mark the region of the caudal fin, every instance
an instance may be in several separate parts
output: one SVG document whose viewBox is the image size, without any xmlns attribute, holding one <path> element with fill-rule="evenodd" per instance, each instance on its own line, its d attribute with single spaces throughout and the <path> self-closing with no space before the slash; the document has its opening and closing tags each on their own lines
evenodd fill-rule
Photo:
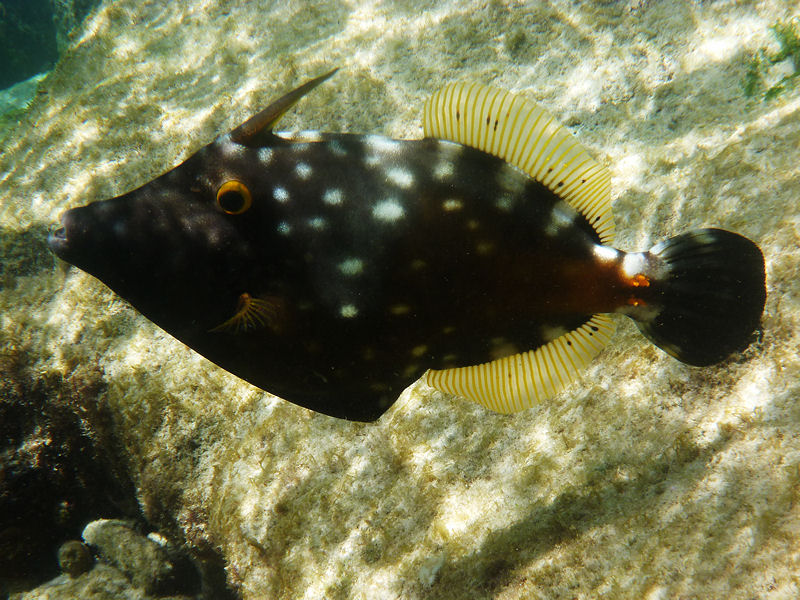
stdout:
<svg viewBox="0 0 800 600">
<path fill-rule="evenodd" d="M 650 250 L 648 257 L 654 268 L 648 295 L 649 313 L 642 312 L 640 316 L 632 314 L 642 332 L 658 346 L 681 361 L 696 366 L 709 365 L 720 361 L 732 353 L 746 348 L 760 322 L 766 298 L 764 258 L 758 246 L 745 237 L 721 229 L 703 229 L 689 232 L 659 243 Z"/>
</svg>

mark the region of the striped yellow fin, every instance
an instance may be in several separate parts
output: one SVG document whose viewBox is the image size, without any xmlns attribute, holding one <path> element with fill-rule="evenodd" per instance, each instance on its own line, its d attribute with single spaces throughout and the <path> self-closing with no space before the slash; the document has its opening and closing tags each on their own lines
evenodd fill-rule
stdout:
<svg viewBox="0 0 800 600">
<path fill-rule="evenodd" d="M 594 160 L 580 143 L 545 110 L 537 104 L 509 92 L 475 83 L 454 83 L 446 86 L 434 94 L 425 104 L 423 127 L 425 136 L 458 142 L 497 156 L 519 168 L 547 187 L 585 216 L 604 244 L 612 244 L 614 235 L 614 221 L 611 209 L 610 176 L 607 169 Z"/>
<path fill-rule="evenodd" d="M 461 396 L 500 413 L 510 413 L 523 410 L 551 398 L 579 375 L 608 342 L 614 331 L 613 321 L 607 315 L 595 315 L 583 325 L 534 350 L 479 365 L 441 370 L 428 370 L 422 377 L 427 384 L 440 391 Z"/>
</svg>

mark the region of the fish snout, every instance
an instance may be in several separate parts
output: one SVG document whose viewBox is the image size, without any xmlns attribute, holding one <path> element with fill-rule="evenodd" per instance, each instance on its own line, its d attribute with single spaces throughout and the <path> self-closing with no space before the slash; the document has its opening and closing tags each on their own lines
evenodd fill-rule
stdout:
<svg viewBox="0 0 800 600">
<path fill-rule="evenodd" d="M 88 218 L 84 207 L 69 209 L 60 215 L 60 226 L 54 226 L 47 238 L 48 246 L 55 255 L 63 260 L 70 262 L 83 252 L 82 248 L 86 243 L 91 223 Z"/>
<path fill-rule="evenodd" d="M 67 251 L 69 247 L 70 231 L 74 226 L 74 218 L 69 214 L 73 211 L 66 211 L 59 217 L 60 225 L 52 230 L 49 235 L 47 241 L 49 247 L 57 256 L 62 257 Z"/>
</svg>

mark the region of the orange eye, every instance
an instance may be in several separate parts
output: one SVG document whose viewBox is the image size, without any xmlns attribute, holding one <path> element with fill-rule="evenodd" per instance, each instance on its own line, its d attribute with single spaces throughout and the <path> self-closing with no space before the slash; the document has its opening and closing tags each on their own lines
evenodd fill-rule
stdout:
<svg viewBox="0 0 800 600">
<path fill-rule="evenodd" d="M 236 180 L 229 180 L 222 184 L 219 188 L 216 195 L 216 200 L 218 207 L 227 214 L 236 215 L 241 214 L 248 210 L 252 204 L 252 196 L 248 188 L 242 183 Z"/>
</svg>

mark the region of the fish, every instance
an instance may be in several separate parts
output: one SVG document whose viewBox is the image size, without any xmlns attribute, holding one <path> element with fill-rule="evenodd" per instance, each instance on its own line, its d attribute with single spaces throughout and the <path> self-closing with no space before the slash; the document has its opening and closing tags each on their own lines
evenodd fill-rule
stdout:
<svg viewBox="0 0 800 600">
<path fill-rule="evenodd" d="M 477 82 L 449 82 L 424 104 L 422 139 L 399 139 L 367 134 L 274 131 L 277 121 L 303 97 L 334 74 L 336 68 L 297 87 L 160 176 L 127 193 L 65 211 L 47 240 L 55 255 L 99 279 L 155 324 L 223 369 L 272 394 L 319 413 L 359 422 L 378 419 L 409 385 L 420 379 L 438 391 L 468 399 L 500 413 L 515 413 L 551 399 L 579 376 L 612 338 L 615 313 L 632 318 L 646 337 L 675 359 L 694 366 L 710 366 L 749 346 L 759 328 L 766 297 L 764 256 L 756 243 L 734 232 L 713 228 L 690 230 L 636 253 L 615 248 L 609 172 L 541 106 L 522 95 Z"/>
</svg>

